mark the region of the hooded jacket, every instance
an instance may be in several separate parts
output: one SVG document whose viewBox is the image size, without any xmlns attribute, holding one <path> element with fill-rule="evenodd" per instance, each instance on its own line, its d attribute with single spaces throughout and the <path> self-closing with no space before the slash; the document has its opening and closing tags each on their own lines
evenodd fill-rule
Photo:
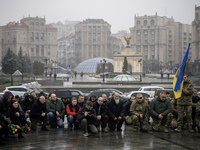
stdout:
<svg viewBox="0 0 200 150">
<path fill-rule="evenodd" d="M 14 98 L 13 97 L 13 95 L 10 91 L 6 91 L 3 96 L 3 98 L 0 97 L 0 113 L 1 117 L 9 115 L 8 114 L 9 107 L 11 102 L 9 102 L 6 100 L 10 97 Z"/>
</svg>

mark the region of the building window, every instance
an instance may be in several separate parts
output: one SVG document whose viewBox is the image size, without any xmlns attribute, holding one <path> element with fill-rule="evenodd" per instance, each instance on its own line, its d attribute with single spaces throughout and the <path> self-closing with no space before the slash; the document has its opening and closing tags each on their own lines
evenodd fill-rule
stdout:
<svg viewBox="0 0 200 150">
<path fill-rule="evenodd" d="M 143 23 L 146 28 L 147 25 L 147 20 L 144 20 L 144 23 Z"/>
<path fill-rule="evenodd" d="M 34 54 L 34 48 L 31 48 L 31 55 L 33 58 Z"/>
<path fill-rule="evenodd" d="M 49 57 L 50 56 L 50 52 L 48 52 Z"/>
<path fill-rule="evenodd" d="M 39 24 L 37 22 L 35 25 L 35 29 L 38 29 L 39 28 Z"/>
<path fill-rule="evenodd" d="M 137 27 L 140 27 L 141 25 L 140 20 L 138 20 L 137 23 Z"/>
<path fill-rule="evenodd" d="M 151 26 L 154 26 L 155 25 L 155 21 L 153 20 L 151 20 Z"/>
<path fill-rule="evenodd" d="M 48 45 L 48 49 L 50 49 L 50 45 Z"/>
<path fill-rule="evenodd" d="M 30 29 L 33 29 L 34 25 L 33 21 L 30 25 Z"/>
<path fill-rule="evenodd" d="M 44 57 L 44 45 L 42 45 L 41 48 L 41 56 Z"/>
<path fill-rule="evenodd" d="M 39 45 L 36 45 L 36 56 L 39 57 Z"/>
</svg>

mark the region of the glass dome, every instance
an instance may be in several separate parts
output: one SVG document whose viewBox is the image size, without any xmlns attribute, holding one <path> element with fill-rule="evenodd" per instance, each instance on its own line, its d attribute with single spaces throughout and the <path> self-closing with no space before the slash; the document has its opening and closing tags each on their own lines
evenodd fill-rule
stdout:
<svg viewBox="0 0 200 150">
<path fill-rule="evenodd" d="M 112 63 L 113 66 L 114 60 L 107 58 L 97 57 L 99 58 L 94 58 L 86 60 L 82 62 L 77 66 L 74 68 L 74 72 L 75 71 L 78 73 L 82 73 L 80 72 L 87 73 L 96 73 L 97 65 L 98 64 L 102 63 L 99 61 L 103 61 L 104 58 L 106 61 L 106 63 Z"/>
<path fill-rule="evenodd" d="M 118 75 L 111 80 L 114 81 L 135 81 L 137 80 L 133 77 L 129 75 L 125 74 L 120 74 L 122 75 Z"/>
</svg>

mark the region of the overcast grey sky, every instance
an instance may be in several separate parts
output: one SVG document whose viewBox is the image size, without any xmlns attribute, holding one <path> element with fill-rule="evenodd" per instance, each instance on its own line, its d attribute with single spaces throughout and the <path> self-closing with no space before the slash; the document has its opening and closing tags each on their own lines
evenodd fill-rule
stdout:
<svg viewBox="0 0 200 150">
<path fill-rule="evenodd" d="M 77 21 L 82 21 L 89 18 L 92 19 L 103 19 L 113 26 L 111 28 L 112 33 L 115 33 L 119 30 L 125 30 L 129 31 L 129 28 L 134 26 L 134 15 L 136 14 L 140 16 L 149 15 L 155 15 L 155 11 L 160 16 L 166 16 L 170 18 L 173 16 L 174 20 L 186 24 L 191 24 L 194 19 L 195 11 L 195 5 L 200 6 L 200 0 L 0 0 L 0 26 L 5 25 L 11 21 L 20 21 L 23 17 L 28 17 L 29 15 L 32 17 L 38 16 L 39 17 L 45 17 L 47 23 L 50 23 L 60 21 L 64 23 L 64 20 Z"/>
</svg>

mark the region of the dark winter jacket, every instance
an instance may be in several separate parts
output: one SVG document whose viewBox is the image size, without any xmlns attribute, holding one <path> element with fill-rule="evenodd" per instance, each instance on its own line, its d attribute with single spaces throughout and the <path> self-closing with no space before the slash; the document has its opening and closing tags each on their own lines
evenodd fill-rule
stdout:
<svg viewBox="0 0 200 150">
<path fill-rule="evenodd" d="M 78 101 L 78 107 L 79 105 L 82 109 L 83 107 L 86 103 L 85 102 L 83 103 L 79 103 Z"/>
<path fill-rule="evenodd" d="M 58 111 L 60 115 L 59 117 L 63 118 L 63 117 L 65 114 L 65 107 L 62 101 L 58 99 L 56 99 L 56 104 L 55 102 L 51 100 L 47 101 L 46 105 L 47 113 L 51 112 L 55 114 L 56 114 L 56 111 Z"/>
<path fill-rule="evenodd" d="M 97 115 L 101 115 L 101 117 L 105 117 L 103 116 L 107 115 L 107 106 L 103 103 L 101 106 L 100 110 L 100 114 L 97 113 L 99 113 L 99 109 L 100 105 L 99 106 L 98 102 L 95 102 L 93 105 L 94 110 L 95 109 Z"/>
<path fill-rule="evenodd" d="M 24 112 L 21 110 L 20 110 L 19 106 L 16 108 L 15 108 L 11 105 L 9 109 L 8 116 L 6 117 L 9 117 L 11 121 L 11 123 L 15 124 L 16 125 L 22 126 L 25 125 L 26 121 Z M 20 115 L 19 118 L 16 114 L 17 111 Z"/>
<path fill-rule="evenodd" d="M 85 104 L 82 109 L 78 112 L 77 117 L 77 121 L 78 119 L 79 123 L 83 120 L 81 119 L 85 119 L 83 118 L 87 119 L 88 124 L 92 124 L 96 126 L 98 126 L 99 122 L 98 124 L 96 112 L 94 108 L 90 110 L 86 108 Z M 86 111 L 90 113 L 89 114 L 92 116 L 85 116 L 84 114 Z"/>
<path fill-rule="evenodd" d="M 31 108 L 35 101 L 34 99 L 31 101 L 29 101 L 28 95 L 24 100 L 23 102 L 22 100 L 21 106 L 24 112 L 28 111 L 26 110 L 31 110 Z"/>
<path fill-rule="evenodd" d="M 120 99 L 118 104 L 117 105 L 114 99 L 114 98 L 113 98 L 107 103 L 108 111 L 108 115 L 113 121 L 116 116 L 118 119 L 119 116 L 123 118 L 124 116 L 124 109 L 123 104 L 124 106 L 123 100 Z"/>
<path fill-rule="evenodd" d="M 194 88 L 192 83 L 188 80 L 186 81 L 184 81 L 183 84 L 182 93 L 181 97 L 177 99 L 177 104 L 180 105 L 192 105 L 192 96 L 194 92 Z"/>
<path fill-rule="evenodd" d="M 156 98 L 151 101 L 149 110 L 152 117 L 154 118 L 158 118 L 159 114 L 163 113 L 162 114 L 162 116 L 166 117 L 171 111 L 172 110 L 170 102 L 168 99 L 165 99 L 165 101 L 163 101 L 159 98 L 161 97 L 158 97 Z"/>
<path fill-rule="evenodd" d="M 30 116 L 30 118 L 37 119 L 41 119 L 42 116 L 41 115 L 42 113 L 46 113 L 47 115 L 46 107 L 46 103 L 42 104 L 39 100 L 38 98 L 33 105 L 31 109 Z"/>
<path fill-rule="evenodd" d="M 1 117 L 9 115 L 8 114 L 8 113 L 10 105 L 11 102 L 9 102 L 6 100 L 10 97 L 14 98 L 13 97 L 13 95 L 10 91 L 6 91 L 8 92 L 4 92 L 6 93 L 4 94 L 2 99 L 0 96 L 0 115 Z"/>
<path fill-rule="evenodd" d="M 131 116 L 130 109 L 132 103 L 129 99 L 124 105 L 124 116 Z"/>
</svg>

